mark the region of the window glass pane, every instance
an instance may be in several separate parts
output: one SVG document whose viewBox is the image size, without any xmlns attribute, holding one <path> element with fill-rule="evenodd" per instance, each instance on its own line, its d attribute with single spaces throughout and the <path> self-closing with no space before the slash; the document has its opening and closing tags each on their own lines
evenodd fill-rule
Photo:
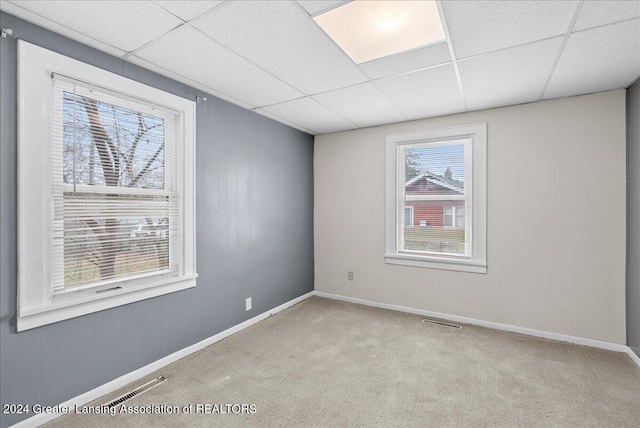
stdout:
<svg viewBox="0 0 640 428">
<path fill-rule="evenodd" d="M 73 191 L 65 191 L 56 196 L 54 208 L 56 218 L 53 247 L 61 249 L 59 263 L 52 267 L 54 289 L 92 285 L 147 274 L 177 270 L 176 250 L 178 205 L 176 196 L 133 194 L 96 188 L 96 192 L 78 189 Z M 82 186 L 99 186 L 161 190 L 174 190 L 165 180 L 166 146 L 171 150 L 173 124 L 168 120 L 140 111 L 105 102 L 101 100 L 62 90 L 62 178 L 64 183 Z"/>
<path fill-rule="evenodd" d="M 403 235 L 404 250 L 448 254 L 465 254 L 465 224 L 464 217 L 465 195 L 465 140 L 447 142 L 423 143 L 406 146 L 404 162 L 405 178 L 405 200 L 398 202 L 405 204 L 408 200 L 414 208 L 413 213 L 414 223 L 426 226 L 417 228 L 404 228 Z"/>
<path fill-rule="evenodd" d="M 455 227 L 464 227 L 465 223 L 465 219 L 464 208 L 463 206 L 460 206 L 456 208 L 456 214 Z"/>
<path fill-rule="evenodd" d="M 114 279 L 175 268 L 170 263 L 170 218 L 172 211 L 168 198 L 159 196 L 122 195 L 118 196 L 83 193 L 79 194 L 65 193 L 64 198 L 64 287 L 92 284 Z M 130 209 L 131 204 L 136 204 L 138 208 L 134 210 Z"/>
<path fill-rule="evenodd" d="M 448 227 L 452 227 L 453 225 L 453 217 L 454 216 L 445 214 L 444 219 L 444 226 Z"/>
<path fill-rule="evenodd" d="M 164 119 L 140 112 L 87 97 L 64 91 L 63 96 L 63 177 L 64 183 L 74 183 L 80 185 L 90 185 L 164 189 L 165 149 L 165 128 Z"/>
</svg>

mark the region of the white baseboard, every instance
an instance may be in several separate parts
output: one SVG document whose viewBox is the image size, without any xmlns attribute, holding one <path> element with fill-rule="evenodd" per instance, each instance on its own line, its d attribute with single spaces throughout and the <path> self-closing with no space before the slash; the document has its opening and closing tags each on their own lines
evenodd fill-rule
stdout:
<svg viewBox="0 0 640 428">
<path fill-rule="evenodd" d="M 374 307 L 392 310 L 446 320 L 465 324 L 469 324 L 498 330 L 511 332 L 565 342 L 625 353 L 632 352 L 626 345 L 579 337 L 522 327 L 481 320 L 459 316 L 402 306 L 377 302 L 356 298 L 322 292 L 314 291 L 315 295 L 321 297 L 364 305 Z"/>
<path fill-rule="evenodd" d="M 627 347 L 627 353 L 632 360 L 640 367 L 640 357 L 629 347 Z"/>
<path fill-rule="evenodd" d="M 75 406 L 82 406 L 116 390 L 149 374 L 219 341 L 250 326 L 259 322 L 314 295 L 312 291 L 265 312 L 237 325 L 188 347 L 184 348 L 156 361 L 87 392 L 71 399 L 58 406 L 75 410 Z M 59 414 L 40 413 L 16 424 L 12 426 L 13 428 L 36 427 L 46 423 L 62 415 Z"/>
</svg>

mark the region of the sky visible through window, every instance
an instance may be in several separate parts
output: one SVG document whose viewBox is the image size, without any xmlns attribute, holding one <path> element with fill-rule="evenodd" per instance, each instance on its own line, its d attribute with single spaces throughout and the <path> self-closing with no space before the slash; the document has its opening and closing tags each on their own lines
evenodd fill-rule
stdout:
<svg viewBox="0 0 640 428">
<path fill-rule="evenodd" d="M 101 150 L 91 132 L 91 126 L 87 112 L 91 102 L 95 103 L 100 123 L 112 144 L 106 152 L 109 165 L 116 170 L 118 186 L 131 186 L 158 189 L 164 188 L 164 123 L 163 119 L 122 107 L 89 99 L 77 95 L 75 104 L 73 93 L 63 92 L 64 129 L 63 134 L 64 166 L 64 182 L 73 183 L 75 178 L 76 184 L 105 185 L 105 174 L 100 156 Z"/>
<path fill-rule="evenodd" d="M 453 179 L 464 182 L 464 144 L 459 143 L 450 145 L 440 146 L 423 147 L 407 149 L 407 155 L 411 157 L 410 153 L 413 153 L 415 161 L 421 170 L 430 172 L 439 175 L 444 176 L 446 169 L 450 168 Z"/>
</svg>

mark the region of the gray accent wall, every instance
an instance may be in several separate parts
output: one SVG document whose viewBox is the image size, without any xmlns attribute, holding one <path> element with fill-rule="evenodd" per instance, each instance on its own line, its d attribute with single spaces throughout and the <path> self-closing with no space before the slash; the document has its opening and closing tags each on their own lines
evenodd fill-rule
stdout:
<svg viewBox="0 0 640 428">
<path fill-rule="evenodd" d="M 627 262 L 626 283 L 627 345 L 640 357 L 640 80 L 637 80 L 627 91 L 627 102 L 626 106 L 627 116 L 627 222 Z"/>
<path fill-rule="evenodd" d="M 11 28 L 18 38 L 186 98 L 194 99 L 195 95 L 206 95 L 208 101 L 197 104 L 197 262 L 199 277 L 195 288 L 64 321 L 20 333 L 16 333 L 16 214 L 16 167 L 17 157 L 16 116 L 16 77 L 17 43 L 15 38 L 0 39 L 0 403 L 56 405 L 313 290 L 314 286 L 313 237 L 313 137 L 219 99 L 66 38 L 0 11 L 0 26 Z M 0 415 L 0 427 L 7 427 L 31 415 Z M 252 296 L 253 310 L 245 312 L 245 300 Z M 226 64 L 211 64 L 211 67 L 222 67 Z"/>
</svg>

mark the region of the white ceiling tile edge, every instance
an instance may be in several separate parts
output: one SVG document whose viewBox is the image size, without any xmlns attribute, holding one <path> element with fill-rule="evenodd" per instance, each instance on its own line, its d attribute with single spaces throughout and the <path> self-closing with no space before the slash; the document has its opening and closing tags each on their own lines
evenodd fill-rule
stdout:
<svg viewBox="0 0 640 428">
<path fill-rule="evenodd" d="M 211 10 L 221 5 L 225 1 L 221 0 L 216 0 L 211 2 L 201 1 L 203 2 L 191 1 L 171 2 L 164 1 L 152 0 L 155 4 L 159 6 L 175 16 L 184 22 L 189 22 L 207 13 Z M 182 3 L 189 4 L 189 6 L 196 5 L 204 5 L 205 8 L 195 15 L 190 17 L 183 17 L 184 10 L 178 11 L 175 6 L 179 9 Z M 172 4 L 173 7 L 169 8 L 167 3 Z M 206 3 L 217 3 L 213 5 Z"/>
<path fill-rule="evenodd" d="M 458 85 L 458 88 L 462 96 L 463 103 L 465 112 L 468 111 L 467 103 L 463 88 L 462 82 L 457 62 L 457 58 L 455 54 L 449 31 L 441 1 L 442 0 L 436 0 L 437 9 L 441 19 L 441 21 L 447 44 L 453 65 Z"/>
<path fill-rule="evenodd" d="M 0 2 L 0 10 L 4 11 L 27 21 L 84 44 L 114 56 L 120 57 L 127 53 L 126 51 L 95 39 L 60 24 L 54 22 L 45 17 L 39 15 L 7 1 L 4 0 Z M 13 34 L 19 38 L 20 34 Z"/>
<path fill-rule="evenodd" d="M 405 122 L 406 121 L 410 119 L 401 111 L 401 110 L 397 105 L 390 100 L 380 88 L 378 84 L 377 85 L 377 80 L 381 80 L 384 78 L 380 78 L 380 79 L 371 80 L 370 83 L 372 83 L 376 89 L 381 95 L 384 99 L 386 99 L 395 110 L 403 117 Z M 397 75 L 405 74 L 407 73 L 401 73 Z M 430 68 L 432 67 L 428 67 L 426 68 Z M 415 71 L 410 71 L 413 72 Z"/>
<path fill-rule="evenodd" d="M 127 59 L 134 56 L 139 52 L 165 38 L 170 36 L 176 32 L 181 30 L 185 28 L 189 24 L 185 23 L 176 27 L 163 34 L 132 50 L 125 53 L 125 54 L 121 55 L 123 59 Z"/>
<path fill-rule="evenodd" d="M 273 120 L 311 135 L 318 135 L 319 133 L 315 131 L 310 130 L 303 127 L 280 117 L 272 113 L 266 111 L 260 108 L 258 108 L 251 111 Z"/>
<path fill-rule="evenodd" d="M 130 56 L 136 55 L 140 51 L 152 45 L 166 37 L 186 27 L 190 27 L 196 31 L 200 31 L 194 25 L 194 24 L 212 14 L 229 5 L 229 1 L 224 1 L 221 3 L 216 5 L 202 13 L 194 17 L 180 25 L 142 45 L 131 51 L 130 51 L 123 55 L 125 59 Z M 214 40 L 214 42 L 222 46 L 222 45 Z M 238 54 L 232 51 L 235 54 L 239 56 Z M 254 63 L 248 60 L 251 64 Z M 157 6 L 161 7 L 163 6 L 159 5 Z M 206 36 L 212 40 L 209 36 Z M 173 12 L 168 11 L 169 13 Z"/>
<path fill-rule="evenodd" d="M 537 101 L 541 101 L 544 97 L 560 59 L 568 42 L 569 38 L 578 19 L 583 5 L 585 0 L 580 0 L 577 5 L 569 25 L 564 35 L 564 37 L 557 54 L 548 76 L 539 96 Z"/>
<path fill-rule="evenodd" d="M 307 13 L 312 17 L 314 18 L 325 13 L 342 6 L 354 0 L 346 0 L 341 2 L 337 2 L 333 5 L 326 7 L 320 9 L 312 13 L 307 10 L 303 5 L 296 1 L 296 3 L 299 3 L 300 5 L 305 11 Z"/>
</svg>

